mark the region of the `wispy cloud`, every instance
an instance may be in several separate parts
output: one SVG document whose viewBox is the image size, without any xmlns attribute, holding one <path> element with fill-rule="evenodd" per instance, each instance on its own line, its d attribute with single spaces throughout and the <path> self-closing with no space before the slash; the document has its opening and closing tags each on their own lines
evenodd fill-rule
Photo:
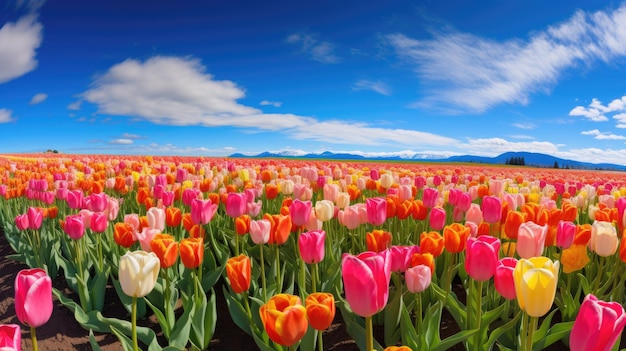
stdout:
<svg viewBox="0 0 626 351">
<path fill-rule="evenodd" d="M 276 131 L 284 133 L 292 138 L 321 141 L 336 144 L 369 145 L 380 145 L 392 142 L 407 145 L 452 145 L 456 143 L 455 139 L 415 130 L 381 128 L 374 125 L 338 120 L 320 120 L 312 117 L 289 114 L 268 114 L 254 108 L 240 104 L 237 100 L 244 97 L 244 90 L 232 82 L 225 80 L 215 80 L 198 61 L 190 58 L 164 57 L 157 56 L 143 62 L 129 59 L 112 67 L 93 82 L 88 90 L 81 94 L 83 100 L 97 105 L 98 113 L 113 116 L 124 116 L 146 120 L 153 123 L 168 125 L 196 125 L 210 127 L 228 126 L 255 131 Z"/>
<path fill-rule="evenodd" d="M 314 60 L 323 63 L 337 63 L 340 61 L 339 57 L 334 54 L 334 46 L 332 43 L 325 41 L 321 41 L 312 34 L 308 33 L 295 33 L 288 36 L 286 40 L 288 43 L 301 45 L 301 51 Z"/>
<path fill-rule="evenodd" d="M 7 109 L 0 109 L 0 123 L 6 123 L 11 122 L 15 119 L 12 116 L 12 111 Z"/>
<path fill-rule="evenodd" d="M 29 103 L 31 105 L 36 105 L 41 103 L 45 101 L 48 97 L 48 95 L 44 93 L 38 93 L 32 97 Z"/>
<path fill-rule="evenodd" d="M 494 156 L 511 151 L 520 152 L 524 151 L 550 154 L 554 155 L 559 153 L 559 146 L 553 143 L 545 141 L 527 141 L 513 142 L 500 138 L 469 138 L 467 143 L 460 144 L 458 148 L 465 150 L 467 154 L 477 155 Z"/>
<path fill-rule="evenodd" d="M 532 123 L 526 123 L 516 122 L 518 123 L 513 123 L 512 126 L 517 128 L 527 130 L 531 130 L 536 128 L 536 125 Z"/>
<path fill-rule="evenodd" d="M 40 47 L 42 39 L 42 25 L 38 22 L 36 14 L 32 13 L 22 17 L 16 22 L 9 22 L 4 24 L 0 29 L 0 83 L 6 82 L 21 76 L 33 70 L 37 67 L 36 50 Z"/>
<path fill-rule="evenodd" d="M 80 110 L 83 101 L 82 100 L 78 100 L 69 104 L 68 103 L 67 109 L 70 110 Z"/>
<path fill-rule="evenodd" d="M 614 119 L 617 121 L 616 128 L 626 128 L 626 113 L 621 113 L 613 116 L 613 120 Z"/>
<path fill-rule="evenodd" d="M 109 144 L 116 145 L 127 145 L 132 144 L 135 142 L 131 139 L 125 138 L 121 138 L 117 139 L 114 139 L 109 141 Z"/>
<path fill-rule="evenodd" d="M 379 81 L 359 80 L 352 85 L 352 90 L 357 91 L 364 90 L 368 90 L 373 91 L 380 94 L 388 96 L 391 95 L 391 89 L 386 83 Z"/>
<path fill-rule="evenodd" d="M 427 90 L 427 96 L 415 104 L 420 107 L 435 108 L 451 105 L 458 110 L 479 113 L 499 104 L 506 103 L 527 104 L 532 93 L 549 91 L 557 82 L 565 70 L 580 64 L 589 64 L 595 61 L 607 62 L 626 54 L 626 3 L 613 11 L 600 11 L 593 13 L 579 11 L 566 21 L 550 27 L 543 31 L 533 32 L 528 39 L 515 38 L 500 42 L 474 35 L 455 31 L 434 33 L 434 39 L 426 40 L 413 39 L 402 33 L 391 34 L 386 37 L 388 44 L 392 46 L 399 57 L 406 59 L 421 79 Z"/>
<path fill-rule="evenodd" d="M 268 105 L 272 106 L 277 107 L 277 108 L 282 106 L 282 102 L 280 102 L 264 100 L 260 102 L 261 107 L 262 106 L 268 106 Z"/>
<path fill-rule="evenodd" d="M 581 116 L 596 122 L 608 121 L 608 117 L 605 115 L 612 113 L 626 111 L 626 95 L 620 98 L 612 100 L 608 105 L 603 105 L 599 99 L 593 98 L 591 103 L 586 107 L 580 105 L 573 108 L 569 113 L 570 116 Z M 618 124 L 617 128 L 623 128 Z"/>
<path fill-rule="evenodd" d="M 580 133 L 583 135 L 589 135 L 594 137 L 594 139 L 601 140 L 625 140 L 626 136 L 618 135 L 608 132 L 601 132 L 597 129 L 592 129 L 594 130 L 584 131 Z"/>
<path fill-rule="evenodd" d="M 128 139 L 140 139 L 143 138 L 139 135 L 138 134 L 124 133 L 122 136 L 123 138 Z"/>
</svg>

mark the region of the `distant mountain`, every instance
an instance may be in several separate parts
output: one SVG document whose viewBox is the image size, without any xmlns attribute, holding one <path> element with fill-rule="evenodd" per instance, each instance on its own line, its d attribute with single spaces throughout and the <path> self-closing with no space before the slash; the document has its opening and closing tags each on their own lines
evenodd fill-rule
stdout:
<svg viewBox="0 0 626 351">
<path fill-rule="evenodd" d="M 232 154 L 228 157 L 235 158 L 291 158 L 314 159 L 351 160 L 404 161 L 418 161 L 441 162 L 497 164 L 505 164 L 513 159 L 523 159 L 526 166 L 546 167 L 550 168 L 558 166 L 558 168 L 615 170 L 626 171 L 626 166 L 621 165 L 605 163 L 598 164 L 564 159 L 545 154 L 526 152 L 509 152 L 493 157 L 466 155 L 443 157 L 439 155 L 408 152 L 392 156 L 367 157 L 362 155 L 347 153 L 335 153 L 327 151 L 320 153 L 305 153 L 294 151 L 290 151 L 275 153 L 265 151 L 255 155 L 246 155 L 239 153 Z"/>
</svg>

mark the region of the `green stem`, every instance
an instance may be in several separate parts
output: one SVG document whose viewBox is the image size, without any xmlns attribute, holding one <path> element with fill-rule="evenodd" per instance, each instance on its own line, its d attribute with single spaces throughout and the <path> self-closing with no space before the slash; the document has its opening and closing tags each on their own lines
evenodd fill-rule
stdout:
<svg viewBox="0 0 626 351">
<path fill-rule="evenodd" d="M 603 270 L 605 262 L 605 257 L 601 256 L 600 255 L 598 270 L 597 276 L 595 282 L 595 286 L 593 291 L 595 296 L 597 296 L 600 285 L 600 283 L 602 279 Z"/>
<path fill-rule="evenodd" d="M 520 344 L 520 346 L 519 350 L 524 351 L 526 351 L 527 336 L 528 330 L 528 319 L 529 317 L 527 313 L 523 311 L 521 326 L 521 332 L 519 340 Z"/>
<path fill-rule="evenodd" d="M 138 351 L 137 330 L 136 322 L 137 312 L 137 297 L 133 296 L 132 301 L 131 324 L 132 322 L 131 332 L 132 336 L 133 348 L 134 351 Z"/>
<path fill-rule="evenodd" d="M 248 299 L 248 292 L 244 292 L 243 294 L 243 298 L 246 311 L 247 315 L 248 315 L 249 321 L 252 321 L 252 317 L 250 305 Z"/>
<path fill-rule="evenodd" d="M 166 322 L 168 326 L 168 330 L 171 330 L 170 319 L 171 317 L 169 311 L 170 313 L 170 282 L 169 275 L 167 269 L 163 269 L 163 271 L 165 282 L 165 290 L 164 295 L 165 301 L 164 299 L 165 316 Z M 168 337 L 169 339 L 169 335 L 165 335 Z"/>
<path fill-rule="evenodd" d="M 312 266 L 311 277 L 312 293 L 316 293 L 317 291 L 317 282 L 318 268 L 318 264 L 316 263 L 315 262 Z"/>
<path fill-rule="evenodd" d="M 323 334 L 322 336 L 323 331 L 322 330 L 318 330 L 320 331 L 317 331 L 317 337 L 318 351 L 324 351 L 323 344 Z"/>
<path fill-rule="evenodd" d="M 537 329 L 538 321 L 538 317 L 532 317 L 531 315 L 530 320 L 530 325 L 528 331 L 528 336 L 526 346 L 526 350 L 524 351 L 532 351 L 533 341 L 533 335 L 536 329 Z"/>
<path fill-rule="evenodd" d="M 480 345 L 481 339 L 480 341 L 481 334 L 480 330 L 481 328 L 482 306 L 482 291 L 483 283 L 484 282 L 480 281 L 475 282 L 476 286 L 476 292 L 475 290 L 476 298 L 476 318 L 475 323 L 476 327 L 479 331 L 475 334 L 474 339 L 475 339 L 474 346 L 477 347 Z"/>
<path fill-rule="evenodd" d="M 261 275 L 262 284 L 263 300 L 265 302 L 267 302 L 267 298 L 266 277 L 265 273 L 264 254 L 264 249 L 263 245 L 260 245 L 260 255 Z"/>
<path fill-rule="evenodd" d="M 38 351 L 38 345 L 36 333 L 36 328 L 32 327 L 30 327 L 31 336 L 32 344 L 32 350 L 34 351 Z"/>
<path fill-rule="evenodd" d="M 366 335 L 365 334 L 366 340 L 366 351 L 373 351 L 374 349 L 373 344 L 374 346 L 373 339 L 373 325 L 372 316 L 367 316 L 369 317 L 365 317 L 365 321 Z"/>
<path fill-rule="evenodd" d="M 422 294 L 420 293 L 416 293 L 415 296 L 416 307 L 415 310 L 416 317 L 415 326 L 415 330 L 417 335 L 420 335 L 420 331 L 422 326 L 423 321 L 422 304 Z"/>
<path fill-rule="evenodd" d="M 281 269 L 280 265 L 279 246 L 277 245 L 274 246 L 275 250 L 275 255 L 276 269 L 277 287 L 277 291 L 278 293 L 282 292 L 282 284 Z"/>
<path fill-rule="evenodd" d="M 239 235 L 236 231 L 235 234 L 235 256 L 238 256 L 240 251 L 239 250 Z"/>
<path fill-rule="evenodd" d="M 102 246 L 103 246 L 102 241 L 101 234 L 97 233 L 95 233 L 97 237 L 98 256 L 99 262 L 99 267 L 101 272 L 104 271 L 103 255 L 103 251 Z"/>
</svg>

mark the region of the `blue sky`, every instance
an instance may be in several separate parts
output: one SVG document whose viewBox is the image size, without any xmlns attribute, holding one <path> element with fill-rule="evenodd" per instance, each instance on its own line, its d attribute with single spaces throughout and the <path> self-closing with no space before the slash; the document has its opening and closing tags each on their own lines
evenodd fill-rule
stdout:
<svg viewBox="0 0 626 351">
<path fill-rule="evenodd" d="M 546 1 L 191 1 L 187 2 L 84 0 L 47 1 L 0 1 L 0 153 L 26 153 L 55 149 L 65 153 L 89 153 L 226 156 L 236 152 L 250 154 L 266 151 L 299 153 L 329 151 L 377 155 L 496 155 L 508 151 L 541 152 L 578 161 L 626 163 L 626 2 Z"/>
</svg>

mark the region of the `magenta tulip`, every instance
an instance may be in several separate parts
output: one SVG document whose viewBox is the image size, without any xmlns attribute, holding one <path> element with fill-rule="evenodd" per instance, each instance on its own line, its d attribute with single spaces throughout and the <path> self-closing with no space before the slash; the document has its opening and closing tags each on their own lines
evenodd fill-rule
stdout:
<svg viewBox="0 0 626 351">
<path fill-rule="evenodd" d="M 430 285 L 432 277 L 432 272 L 429 266 L 423 264 L 408 268 L 405 273 L 405 280 L 407 287 L 408 291 L 414 293 L 420 293 L 427 289 Z"/>
<path fill-rule="evenodd" d="M 0 327 L 0 351 L 21 351 L 21 330 L 19 325 L 15 324 L 2 324 Z"/>
<path fill-rule="evenodd" d="M 107 207 L 107 197 L 105 193 L 93 193 L 88 197 L 89 205 L 89 209 L 95 212 L 103 212 Z"/>
<path fill-rule="evenodd" d="M 38 268 L 21 270 L 17 275 L 15 281 L 15 309 L 18 320 L 23 324 L 30 327 L 36 328 L 46 323 L 49 319 L 52 313 L 53 306 L 52 301 L 52 280 L 43 269 Z"/>
<path fill-rule="evenodd" d="M 225 207 L 227 215 L 233 218 L 236 218 L 246 213 L 247 209 L 247 197 L 245 193 L 238 193 L 232 192 L 228 194 L 226 200 Z"/>
<path fill-rule="evenodd" d="M 101 233 L 105 231 L 108 225 L 108 217 L 106 213 L 104 212 L 94 212 L 91 217 L 91 221 L 90 224 L 92 232 Z"/>
<path fill-rule="evenodd" d="M 318 230 L 314 231 L 310 231 L 304 232 L 299 235 L 298 242 L 299 250 L 303 261 L 308 264 L 315 264 L 321 262 L 324 258 L 325 253 L 324 248 L 325 239 L 326 233 L 322 230 Z"/>
<path fill-rule="evenodd" d="M 40 228 L 42 223 L 43 218 L 43 214 L 41 210 L 33 207 L 29 207 L 27 211 L 28 223 L 28 228 L 34 230 L 36 230 Z"/>
<path fill-rule="evenodd" d="M 434 207 L 430 210 L 429 219 L 429 224 L 431 229 L 438 231 L 442 230 L 445 226 L 446 222 L 446 210 L 441 207 Z"/>
<path fill-rule="evenodd" d="M 210 222 L 214 216 L 217 210 L 217 205 L 212 203 L 211 200 L 193 199 L 191 202 L 191 215 L 192 221 L 196 224 L 204 225 Z"/>
<path fill-rule="evenodd" d="M 15 218 L 15 224 L 18 230 L 22 231 L 28 229 L 29 227 L 29 220 L 27 214 L 20 214 L 22 215 L 17 215 Z"/>
<path fill-rule="evenodd" d="M 420 249 L 418 245 L 408 246 L 400 246 L 396 245 L 389 248 L 391 255 L 392 262 L 391 265 L 391 270 L 394 272 L 404 272 L 410 267 L 413 254 L 420 253 Z"/>
<path fill-rule="evenodd" d="M 66 216 L 63 227 L 63 229 L 67 235 L 74 240 L 80 239 L 84 235 L 85 227 L 83 217 L 79 214 L 74 215 L 70 215 Z"/>
<path fill-rule="evenodd" d="M 466 258 L 464 262 L 465 268 L 470 277 L 477 281 L 485 281 L 490 279 L 495 273 L 499 259 L 500 239 L 487 235 L 483 235 L 475 238 L 470 236 L 467 240 L 466 249 Z"/>
<path fill-rule="evenodd" d="M 506 299 L 511 300 L 516 299 L 516 294 L 513 275 L 513 272 L 517 263 L 517 259 L 510 257 L 507 257 L 500 259 L 496 267 L 494 278 L 494 283 L 496 291 L 502 296 Z"/>
<path fill-rule="evenodd" d="M 383 309 L 387 304 L 391 274 L 391 255 L 388 249 L 378 253 L 367 251 L 355 256 L 350 254 L 344 254 L 342 260 L 342 274 L 345 294 L 345 298 L 353 312 L 358 315 L 364 317 L 370 317 Z"/>
<path fill-rule="evenodd" d="M 606 302 L 598 299 L 594 295 L 590 294 L 584 298 L 570 334 L 570 351 L 607 351 L 611 350 L 621 334 L 626 324 L 626 315 L 623 307 L 617 302 Z"/>
<path fill-rule="evenodd" d="M 573 243 L 574 238 L 576 233 L 577 227 L 575 223 L 568 221 L 560 221 L 557 227 L 556 242 L 557 246 L 562 249 L 566 249 L 570 247 Z"/>
<path fill-rule="evenodd" d="M 501 218 L 502 210 L 502 203 L 499 197 L 493 196 L 484 196 L 482 200 L 481 208 L 483 216 L 484 221 L 491 224 L 500 222 Z"/>
<path fill-rule="evenodd" d="M 438 201 L 439 193 L 437 189 L 433 188 L 426 188 L 423 190 L 422 201 L 424 205 L 425 206 L 430 209 L 436 206 Z"/>
<path fill-rule="evenodd" d="M 312 205 L 311 201 L 302 201 L 296 198 L 289 207 L 289 214 L 291 218 L 293 224 L 297 226 L 304 226 L 308 222 L 311 215 Z"/>
<path fill-rule="evenodd" d="M 366 206 L 368 222 L 375 226 L 381 225 L 385 222 L 387 215 L 387 202 L 385 198 L 379 197 L 375 197 L 366 199 Z"/>
<path fill-rule="evenodd" d="M 195 188 L 186 188 L 182 193 L 182 201 L 184 205 L 191 206 L 193 200 L 199 199 L 201 192 L 199 189 Z"/>
<path fill-rule="evenodd" d="M 168 207 L 172 205 L 174 201 L 175 193 L 172 191 L 163 191 L 161 199 L 165 207 Z"/>
<path fill-rule="evenodd" d="M 548 227 L 547 225 L 541 226 L 533 222 L 529 221 L 521 224 L 518 230 L 518 236 L 516 248 L 517 252 L 521 258 L 527 259 L 533 257 L 542 256 L 544 251 L 545 241 L 547 235 Z"/>
<path fill-rule="evenodd" d="M 72 209 L 78 209 L 82 208 L 83 204 L 83 198 L 84 196 L 82 191 L 80 190 L 72 190 L 74 191 L 69 191 L 67 195 L 67 202 L 68 206 Z"/>
</svg>

